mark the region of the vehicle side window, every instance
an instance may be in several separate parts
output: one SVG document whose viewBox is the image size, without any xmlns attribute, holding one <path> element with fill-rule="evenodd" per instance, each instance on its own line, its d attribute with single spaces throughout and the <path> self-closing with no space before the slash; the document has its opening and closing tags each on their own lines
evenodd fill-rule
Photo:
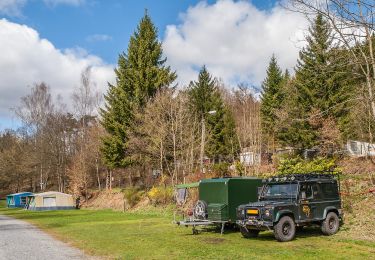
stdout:
<svg viewBox="0 0 375 260">
<path fill-rule="evenodd" d="M 321 186 L 322 192 L 325 198 L 337 198 L 338 196 L 338 188 L 336 183 L 322 183 Z"/>
<path fill-rule="evenodd" d="M 316 183 L 315 182 L 312 186 L 313 198 L 318 200 L 322 198 L 320 188 L 319 190 L 319 185 Z"/>
<path fill-rule="evenodd" d="M 301 184 L 300 193 L 300 198 L 303 199 L 312 199 L 313 197 L 312 185 L 309 183 L 303 183 L 305 184 Z"/>
</svg>

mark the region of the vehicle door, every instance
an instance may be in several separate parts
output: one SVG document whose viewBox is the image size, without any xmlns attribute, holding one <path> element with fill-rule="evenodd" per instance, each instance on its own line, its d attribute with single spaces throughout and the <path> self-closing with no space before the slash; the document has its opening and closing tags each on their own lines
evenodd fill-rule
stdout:
<svg viewBox="0 0 375 260">
<path fill-rule="evenodd" d="M 321 214 L 321 218 L 325 217 L 324 216 L 324 210 L 328 207 L 342 208 L 341 207 L 341 203 L 338 188 L 337 182 L 333 181 L 329 181 L 331 182 L 324 182 L 319 184 L 320 188 L 320 192 L 322 197 L 320 205 Z"/>
<path fill-rule="evenodd" d="M 302 221 L 307 221 L 315 219 L 317 216 L 318 202 L 319 204 L 318 197 L 318 193 L 316 183 L 312 182 L 305 182 L 300 184 L 298 207 L 299 207 L 299 220 Z"/>
</svg>

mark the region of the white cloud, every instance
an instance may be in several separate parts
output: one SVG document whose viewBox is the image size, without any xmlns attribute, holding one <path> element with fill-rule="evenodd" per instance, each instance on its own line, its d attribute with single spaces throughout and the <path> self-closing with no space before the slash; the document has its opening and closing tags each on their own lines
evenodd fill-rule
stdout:
<svg viewBox="0 0 375 260">
<path fill-rule="evenodd" d="M 21 16 L 22 14 L 21 10 L 26 3 L 27 0 L 0 0 L 0 14 L 1 14 L 9 16 Z"/>
<path fill-rule="evenodd" d="M 275 54 L 281 67 L 290 69 L 295 65 L 298 55 L 299 47 L 303 46 L 304 31 L 309 24 L 302 15 L 285 10 L 277 4 L 271 10 L 265 11 L 258 9 L 248 1 L 242 1 L 222 0 L 210 5 L 205 2 L 201 2 L 190 8 L 184 13 L 180 15 L 182 22 L 178 25 L 171 25 L 167 26 L 163 44 L 164 52 L 168 59 L 169 64 L 177 71 L 180 83 L 185 84 L 196 78 L 197 72 L 204 63 L 213 75 L 222 78 L 227 84 L 235 84 L 243 80 L 259 86 L 265 75 L 267 66 L 271 55 Z"/>
<path fill-rule="evenodd" d="M 92 80 L 99 91 L 105 92 L 107 85 L 107 81 L 113 82 L 115 77 L 113 70 L 113 66 L 106 64 L 98 57 L 87 53 L 84 49 L 78 48 L 63 50 L 56 49 L 50 41 L 40 38 L 38 32 L 27 26 L 10 22 L 5 19 L 0 19 L 0 48 L 1 52 L 0 63 L 0 118 L 4 119 L 9 117 L 11 113 L 9 109 L 18 105 L 21 97 L 29 93 L 31 86 L 35 83 L 46 82 L 51 88 L 52 94 L 56 95 L 60 94 L 64 99 L 64 101 L 68 103 L 74 90 L 80 83 L 80 77 L 81 73 L 85 68 L 90 66 L 92 70 L 91 74 Z"/>
<path fill-rule="evenodd" d="M 86 37 L 86 41 L 91 42 L 105 41 L 109 41 L 112 40 L 112 37 L 108 35 L 104 34 L 92 34 L 94 35 L 90 35 Z"/>
<path fill-rule="evenodd" d="M 43 0 L 44 3 L 49 6 L 55 6 L 61 4 L 76 6 L 79 6 L 85 3 L 85 0 Z"/>
</svg>

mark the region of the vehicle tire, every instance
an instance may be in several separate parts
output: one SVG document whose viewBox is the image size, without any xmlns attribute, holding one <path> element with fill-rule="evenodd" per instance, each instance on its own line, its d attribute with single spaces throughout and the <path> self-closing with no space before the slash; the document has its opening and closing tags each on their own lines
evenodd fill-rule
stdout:
<svg viewBox="0 0 375 260">
<path fill-rule="evenodd" d="M 259 234 L 260 230 L 248 229 L 242 226 L 240 227 L 240 231 L 243 237 L 246 238 L 256 238 Z"/>
<path fill-rule="evenodd" d="M 198 219 L 203 220 L 207 219 L 207 208 L 208 210 L 207 204 L 206 202 L 202 200 L 198 200 L 198 201 L 194 207 L 193 214 L 195 219 Z"/>
<path fill-rule="evenodd" d="M 339 228 L 339 219 L 336 213 L 334 212 L 329 212 L 326 217 L 326 219 L 322 222 L 321 227 L 322 232 L 323 234 L 328 236 L 337 233 L 337 232 Z"/>
<path fill-rule="evenodd" d="M 287 216 L 283 216 L 279 221 L 274 227 L 274 235 L 276 239 L 280 242 L 286 242 L 291 240 L 294 239 L 296 231 L 296 227 L 294 221 L 291 217 Z"/>
</svg>

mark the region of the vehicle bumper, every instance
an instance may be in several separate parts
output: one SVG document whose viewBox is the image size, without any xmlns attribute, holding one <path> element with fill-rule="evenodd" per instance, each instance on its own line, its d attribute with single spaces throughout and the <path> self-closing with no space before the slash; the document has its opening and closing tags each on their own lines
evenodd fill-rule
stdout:
<svg viewBox="0 0 375 260">
<path fill-rule="evenodd" d="M 237 220 L 236 222 L 239 226 L 248 227 L 246 228 L 263 229 L 268 229 L 273 226 L 273 222 L 269 221 L 260 220 L 252 219 L 245 219 L 243 220 Z"/>
</svg>

